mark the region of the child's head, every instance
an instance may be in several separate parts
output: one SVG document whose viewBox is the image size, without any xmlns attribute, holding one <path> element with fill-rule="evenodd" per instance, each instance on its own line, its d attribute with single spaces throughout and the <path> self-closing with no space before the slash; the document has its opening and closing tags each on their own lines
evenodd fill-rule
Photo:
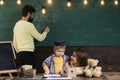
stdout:
<svg viewBox="0 0 120 80">
<path fill-rule="evenodd" d="M 85 51 L 85 50 L 77 48 L 77 49 L 73 51 L 73 53 L 71 57 L 71 61 L 75 64 L 76 64 L 77 67 L 86 66 L 87 64 L 88 55 L 87 54 Z"/>
<path fill-rule="evenodd" d="M 55 56 L 59 56 L 57 57 L 62 56 L 63 56 L 65 52 L 66 47 L 65 42 L 66 41 L 54 41 L 54 45 L 53 49 Z"/>
</svg>

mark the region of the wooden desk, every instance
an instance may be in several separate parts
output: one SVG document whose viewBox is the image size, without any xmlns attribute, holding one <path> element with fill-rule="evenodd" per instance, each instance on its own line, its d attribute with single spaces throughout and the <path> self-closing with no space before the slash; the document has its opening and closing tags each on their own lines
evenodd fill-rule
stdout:
<svg viewBox="0 0 120 80">
<path fill-rule="evenodd" d="M 81 77 L 75 77 L 71 79 L 73 80 L 109 80 L 103 75 L 99 78 L 93 78 Z"/>
<path fill-rule="evenodd" d="M 97 79 L 99 78 L 91 78 L 77 77 L 73 78 L 73 80 L 120 80 L 120 72 L 103 72 L 103 75 L 105 76 L 101 76 L 101 78 Z M 24 79 L 26 78 L 22 79 L 17 78 L 19 77 L 14 77 L 14 79 L 12 80 L 33 80 L 31 79 L 36 80 L 43 80 L 41 78 L 43 77 L 39 75 L 35 76 L 39 79 L 28 78 Z M 4 80 L 6 77 L 6 80 L 10 80 L 9 77 L 0 76 L 0 80 Z"/>
<path fill-rule="evenodd" d="M 28 77 L 26 76 L 18 80 L 109 80 L 103 75 L 99 78 L 91 78 L 81 77 L 77 76 L 79 77 L 74 77 L 71 79 L 47 79 L 43 78 L 43 76 L 39 74 L 35 77 L 29 77 L 31 76 Z"/>
</svg>

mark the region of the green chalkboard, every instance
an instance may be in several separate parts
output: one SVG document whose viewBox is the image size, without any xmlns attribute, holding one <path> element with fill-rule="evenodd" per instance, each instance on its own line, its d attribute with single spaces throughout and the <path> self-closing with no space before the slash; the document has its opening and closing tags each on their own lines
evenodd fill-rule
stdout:
<svg viewBox="0 0 120 80">
<path fill-rule="evenodd" d="M 103 6 L 102 7 L 99 3 L 100 0 L 89 0 L 89 4 L 87 6 L 83 5 L 82 0 L 72 0 L 72 7 L 68 8 L 66 5 L 66 1 L 68 0 L 53 0 L 53 4 L 51 5 L 47 4 L 46 0 L 25 0 L 22 5 L 27 4 L 29 4 L 34 5 L 37 11 L 35 15 L 34 22 L 34 23 L 36 27 L 39 32 L 42 32 L 45 27 L 45 26 L 49 26 L 51 30 L 48 35 L 46 39 L 42 42 L 35 41 L 35 45 L 38 46 L 51 46 L 53 45 L 53 41 L 57 39 L 62 40 L 66 40 L 68 46 L 120 46 L 120 6 L 114 6 L 113 4 L 113 0 L 105 0 L 106 2 L 107 3 Z M 4 6 L 0 7 L 0 34 L 3 34 L 0 36 L 0 40 L 12 40 L 12 30 L 16 21 L 19 20 L 20 16 L 20 11 L 22 6 L 19 6 L 16 4 L 14 0 L 9 0 L 12 2 L 14 2 L 15 3 L 9 3 L 9 5 L 7 4 Z M 40 11 L 43 4 L 46 7 L 47 11 L 48 12 L 44 15 L 40 13 Z M 8 29 L 7 33 L 6 30 L 6 29 Z M 8 10 L 9 12 L 9 13 L 7 12 Z M 8 17 L 9 15 L 9 19 Z"/>
</svg>

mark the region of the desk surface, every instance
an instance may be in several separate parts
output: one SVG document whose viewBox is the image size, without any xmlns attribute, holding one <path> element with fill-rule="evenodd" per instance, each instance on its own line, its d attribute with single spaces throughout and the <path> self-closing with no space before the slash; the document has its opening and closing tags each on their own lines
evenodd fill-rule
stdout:
<svg viewBox="0 0 120 80">
<path fill-rule="evenodd" d="M 107 78 L 103 75 L 99 78 L 89 78 L 83 77 L 77 76 L 79 77 L 74 77 L 71 79 L 61 79 L 63 78 L 59 79 L 47 79 L 42 77 L 44 76 L 37 74 L 39 75 L 34 76 L 36 77 L 25 76 L 19 80 L 107 80 Z"/>
<path fill-rule="evenodd" d="M 120 78 L 120 72 L 103 72 L 104 77 L 103 75 L 102 77 L 98 79 L 99 78 L 91 78 L 93 79 L 89 78 L 86 78 L 86 79 L 83 77 L 77 77 L 72 79 L 75 80 L 119 80 Z M 29 78 L 24 79 L 26 78 L 22 79 L 21 80 L 43 80 L 41 78 L 43 77 L 39 75 L 35 76 L 39 78 L 40 79 L 36 79 L 30 78 L 32 79 Z M 3 79 L 10 80 L 8 76 L 1 76 L 0 74 L 0 80 L 5 80 Z M 18 77 L 14 77 L 14 79 L 12 80 L 20 80 L 19 78 Z"/>
</svg>

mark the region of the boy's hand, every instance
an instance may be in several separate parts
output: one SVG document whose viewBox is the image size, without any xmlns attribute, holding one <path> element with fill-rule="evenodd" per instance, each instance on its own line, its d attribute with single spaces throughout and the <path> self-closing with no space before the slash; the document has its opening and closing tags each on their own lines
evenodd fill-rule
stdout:
<svg viewBox="0 0 120 80">
<path fill-rule="evenodd" d="M 44 72 L 46 73 L 44 74 L 49 74 L 51 72 L 48 70 Z"/>
</svg>

